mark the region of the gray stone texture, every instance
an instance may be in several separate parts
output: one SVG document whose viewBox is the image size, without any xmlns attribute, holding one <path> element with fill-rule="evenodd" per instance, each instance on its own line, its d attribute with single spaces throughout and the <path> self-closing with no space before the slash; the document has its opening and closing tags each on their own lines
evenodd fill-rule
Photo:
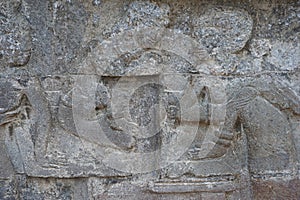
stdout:
<svg viewBox="0 0 300 200">
<path fill-rule="evenodd" d="M 76 199 L 160 199 L 164 200 L 183 199 L 207 200 L 214 199 L 300 199 L 300 2 L 296 0 L 231 1 L 223 0 L 204 1 L 200 0 L 144 0 L 0 0 L 0 199 L 6 200 L 21 199 Z"/>
</svg>

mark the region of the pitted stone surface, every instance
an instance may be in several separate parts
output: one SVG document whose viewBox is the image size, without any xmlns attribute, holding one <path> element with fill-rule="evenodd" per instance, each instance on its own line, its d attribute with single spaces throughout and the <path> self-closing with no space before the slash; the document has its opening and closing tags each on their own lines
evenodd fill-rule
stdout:
<svg viewBox="0 0 300 200">
<path fill-rule="evenodd" d="M 205 10 L 204 14 L 194 19 L 194 33 L 197 38 L 207 47 L 209 51 L 215 54 L 220 51 L 224 51 L 232 53 L 239 51 L 243 48 L 250 37 L 252 31 L 253 25 L 253 21 L 251 17 L 246 10 L 240 10 L 236 8 L 226 7 L 216 7 L 209 8 Z"/>
<path fill-rule="evenodd" d="M 152 1 L 56 0 L 47 1 L 33 0 L 0 0 L 0 199 L 165 199 L 300 199 L 300 63 L 299 32 L 300 4 L 296 1 L 212 1 L 156 0 Z"/>
<path fill-rule="evenodd" d="M 31 55 L 31 47 L 32 49 L 31 40 L 32 40 L 31 36 L 31 32 L 29 24 L 27 20 L 19 11 L 20 5 L 21 7 L 21 2 L 16 0 L 10 1 L 4 1 L 4 0 L 0 2 L 0 11 L 1 15 L 0 24 L 1 29 L 0 34 L 0 63 L 1 67 L 14 66 L 22 66 L 28 63 Z"/>
</svg>

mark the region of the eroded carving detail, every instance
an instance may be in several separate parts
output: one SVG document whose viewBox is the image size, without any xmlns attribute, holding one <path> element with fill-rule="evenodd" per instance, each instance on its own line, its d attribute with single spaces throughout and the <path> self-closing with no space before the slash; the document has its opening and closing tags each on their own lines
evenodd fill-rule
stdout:
<svg viewBox="0 0 300 200">
<path fill-rule="evenodd" d="M 60 1 L 1 1 L 0 32 L 0 63 L 4 70 L 0 78 L 0 158 L 12 162 L 13 168 L 0 162 L 0 199 L 16 198 L 51 199 L 141 199 L 211 199 L 253 199 L 299 198 L 299 124 L 300 106 L 299 95 L 298 22 L 298 4 L 288 5 L 245 3 L 235 4 L 228 1 L 224 4 L 216 5 L 195 1 L 170 1 L 166 4 L 154 1 L 78 1 L 74 0 Z M 199 128 L 194 141 L 187 151 L 171 164 L 163 168 L 159 164 L 160 148 L 180 135 L 177 129 L 182 123 Z M 157 154 L 141 161 L 139 172 L 151 168 L 151 173 L 138 173 L 130 167 L 112 168 L 103 151 Z M 85 137 L 91 129 L 86 128 L 83 135 L 78 133 L 73 118 L 73 110 L 91 105 L 91 109 L 81 119 L 98 124 L 106 130 L 104 137 Z M 25 79 L 19 80 L 15 76 L 23 68 L 6 68 L 6 66 L 23 66 L 28 62 L 31 36 L 28 23 L 21 14 L 24 10 L 29 11 L 26 16 L 34 30 L 35 61 L 30 63 L 33 68 Z M 76 76 L 84 75 L 81 70 L 78 74 L 58 74 L 77 70 L 78 66 L 69 63 L 78 63 L 84 56 L 83 67 L 91 67 L 85 72 L 95 78 L 93 84 L 82 86 L 76 82 Z M 225 82 L 228 101 L 218 95 L 226 90 L 217 81 L 207 85 L 207 77 L 218 78 Z M 181 98 L 187 82 L 194 91 L 195 98 Z M 205 140 L 204 133 L 210 127 L 215 127 L 212 140 Z M 139 163 L 136 158 L 118 156 L 118 165 L 120 160 Z M 57 71 L 53 74 L 40 75 L 32 72 L 51 72 L 52 64 Z M 191 116 L 192 110 L 200 110 L 198 118 Z M 182 112 L 183 99 L 190 110 Z M 203 154 L 203 143 L 211 150 Z M 84 103 L 74 105 L 74 99 L 80 99 Z M 213 116 L 223 116 L 222 109 L 227 109 L 224 119 Z M 84 27 L 89 16 L 91 23 L 88 28 Z M 38 20 L 42 12 L 46 18 Z M 87 49 L 79 47 L 86 42 Z M 92 89 L 93 95 L 85 95 Z M 222 66 L 215 65 L 213 58 Z M 205 47 L 197 44 L 196 40 L 201 42 Z M 44 58 L 52 61 L 43 63 Z M 89 81 L 83 78 L 83 84 Z M 188 138 L 182 136 L 179 141 Z M 6 171 L 6 165 L 12 169 Z M 87 105 L 88 98 L 92 103 Z M 81 40 L 84 31 L 85 38 Z M 147 80 L 147 84 L 140 84 Z M 223 125 L 223 129 L 216 128 Z M 103 37 L 109 40 L 102 41 Z"/>
</svg>

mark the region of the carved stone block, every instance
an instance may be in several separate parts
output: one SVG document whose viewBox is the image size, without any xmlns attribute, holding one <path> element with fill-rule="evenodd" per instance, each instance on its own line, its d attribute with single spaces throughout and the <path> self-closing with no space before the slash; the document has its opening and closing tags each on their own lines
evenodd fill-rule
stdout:
<svg viewBox="0 0 300 200">
<path fill-rule="evenodd" d="M 300 155 L 300 125 L 299 14 L 299 3 L 292 1 L 284 3 L 274 1 L 252 2 L 216 1 L 102 1 L 60 0 L 46 1 L 16 0 L 10 1 L 0 0 L 0 199 L 198 199 L 299 199 Z"/>
</svg>

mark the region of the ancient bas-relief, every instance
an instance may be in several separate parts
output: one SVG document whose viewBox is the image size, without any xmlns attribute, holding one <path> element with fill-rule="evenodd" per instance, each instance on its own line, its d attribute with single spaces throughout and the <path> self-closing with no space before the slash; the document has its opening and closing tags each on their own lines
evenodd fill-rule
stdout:
<svg viewBox="0 0 300 200">
<path fill-rule="evenodd" d="M 293 2 L 282 4 L 274 2 L 250 3 L 166 1 L 56 1 L 40 2 L 14 0 L 10 1 L 0 1 L 0 139 L 0 199 L 300 199 L 300 111 L 299 36 L 298 25 L 300 12 L 299 3 Z"/>
</svg>

